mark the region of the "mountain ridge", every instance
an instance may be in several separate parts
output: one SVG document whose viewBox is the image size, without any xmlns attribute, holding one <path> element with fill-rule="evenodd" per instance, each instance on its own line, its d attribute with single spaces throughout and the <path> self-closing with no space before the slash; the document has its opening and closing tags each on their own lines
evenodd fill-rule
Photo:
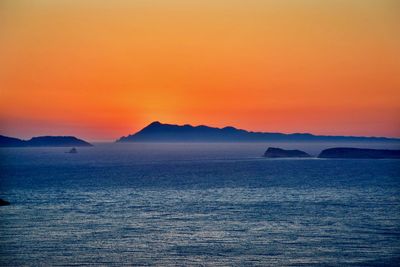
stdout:
<svg viewBox="0 0 400 267">
<path fill-rule="evenodd" d="M 355 136 L 314 135 L 309 133 L 293 133 L 289 134 L 274 132 L 255 132 L 228 126 L 222 128 L 212 127 L 204 125 L 193 126 L 188 124 L 181 125 L 171 124 L 165 124 L 158 121 L 154 121 L 136 133 L 121 137 L 115 141 L 119 143 L 126 142 L 253 142 L 276 141 L 379 141 L 400 142 L 399 138 L 377 137 Z"/>
</svg>

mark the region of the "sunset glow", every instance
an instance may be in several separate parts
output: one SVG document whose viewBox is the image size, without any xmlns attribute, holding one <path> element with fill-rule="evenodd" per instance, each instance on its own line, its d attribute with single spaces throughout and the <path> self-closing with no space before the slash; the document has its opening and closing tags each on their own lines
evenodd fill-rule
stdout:
<svg viewBox="0 0 400 267">
<path fill-rule="evenodd" d="M 36 0 L 3 0 L 0 4 L 0 114 L 1 134 L 25 138 L 42 134 L 74 135 L 91 140 L 111 140 L 135 132 L 152 121 L 181 124 L 203 124 L 220 127 L 229 125 L 253 131 L 284 132 L 310 132 L 316 134 L 400 137 L 400 5 L 398 0 L 335 0 L 263 1 L 259 0 L 145 1 Z"/>
</svg>

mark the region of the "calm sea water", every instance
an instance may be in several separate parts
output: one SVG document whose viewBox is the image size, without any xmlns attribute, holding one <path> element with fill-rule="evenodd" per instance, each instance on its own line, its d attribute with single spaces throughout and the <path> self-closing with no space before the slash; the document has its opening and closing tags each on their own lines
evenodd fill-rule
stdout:
<svg viewBox="0 0 400 267">
<path fill-rule="evenodd" d="M 378 160 L 264 159 L 260 157 L 269 144 L 98 144 L 92 148 L 78 148 L 78 154 L 67 154 L 65 148 L 18 148 L 0 150 L 0 197 L 9 200 L 13 205 L 0 208 L 0 266 L 129 265 L 189 266 L 193 265 L 230 266 L 397 266 L 400 262 L 400 160 Z M 275 146 L 300 148 L 314 154 L 333 144 L 275 144 Z"/>
</svg>

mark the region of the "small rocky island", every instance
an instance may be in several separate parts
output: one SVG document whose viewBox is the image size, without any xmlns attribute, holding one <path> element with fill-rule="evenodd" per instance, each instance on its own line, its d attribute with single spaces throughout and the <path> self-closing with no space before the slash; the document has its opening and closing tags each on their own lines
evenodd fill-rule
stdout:
<svg viewBox="0 0 400 267">
<path fill-rule="evenodd" d="M 75 147 L 71 149 L 67 152 L 65 153 L 76 154 L 77 153 L 77 149 Z"/>
<path fill-rule="evenodd" d="M 319 154 L 318 158 L 332 158 L 353 159 L 400 159 L 400 150 L 375 149 L 348 148 L 344 147 L 345 148 L 332 148 L 324 150 Z"/>
<path fill-rule="evenodd" d="M 34 137 L 29 140 L 23 140 L 16 138 L 4 136 L 0 135 L 0 147 L 71 147 L 75 146 L 78 147 L 87 146 L 91 146 L 93 145 L 83 140 L 77 138 L 73 136 L 44 136 Z"/>
<path fill-rule="evenodd" d="M 264 152 L 264 157 L 271 158 L 308 158 L 312 156 L 303 151 L 299 150 L 287 150 L 279 148 L 269 147 L 265 153 Z"/>
</svg>

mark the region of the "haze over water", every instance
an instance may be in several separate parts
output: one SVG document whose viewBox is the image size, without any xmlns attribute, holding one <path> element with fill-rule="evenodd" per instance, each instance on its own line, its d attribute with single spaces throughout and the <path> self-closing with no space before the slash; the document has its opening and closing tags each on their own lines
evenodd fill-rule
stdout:
<svg viewBox="0 0 400 267">
<path fill-rule="evenodd" d="M 396 265 L 400 260 L 400 173 L 399 160 L 376 160 L 266 159 L 260 157 L 268 146 L 303 149 L 314 155 L 333 144 L 302 143 L 280 144 L 243 143 L 235 144 L 152 144 L 137 143 L 133 144 L 98 144 L 91 148 L 78 148 L 78 154 L 66 154 L 67 148 L 4 148 L 0 150 L 0 195 L 13 205 L 1 207 L 0 248 L 0 266 L 77 265 L 209 265 L 286 266 L 311 265 L 354 266 Z M 357 143 L 350 146 L 400 149 L 399 145 L 369 144 Z"/>
</svg>

